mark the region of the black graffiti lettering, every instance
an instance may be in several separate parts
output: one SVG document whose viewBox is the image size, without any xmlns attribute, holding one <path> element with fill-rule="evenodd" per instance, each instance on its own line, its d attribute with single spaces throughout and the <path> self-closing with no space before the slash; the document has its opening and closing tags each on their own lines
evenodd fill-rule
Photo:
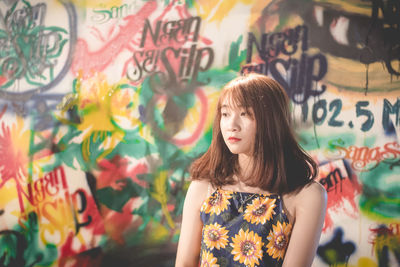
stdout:
<svg viewBox="0 0 400 267">
<path fill-rule="evenodd" d="M 393 105 L 386 99 L 383 100 L 383 104 L 382 121 L 382 125 L 385 131 L 388 131 L 390 128 L 391 124 L 389 115 L 391 114 L 395 114 L 395 120 L 393 123 L 393 125 L 398 126 L 400 122 L 399 111 L 400 113 L 400 98 L 397 98 L 397 100 L 395 104 Z"/>
<path fill-rule="evenodd" d="M 190 81 L 196 83 L 199 71 L 207 71 L 211 66 L 214 59 L 214 50 L 208 47 L 196 49 L 198 45 L 194 44 L 189 48 L 180 48 L 168 47 L 161 50 L 157 50 L 141 51 L 135 52 L 133 56 L 135 64 L 134 65 L 134 69 L 127 73 L 127 77 L 133 81 L 137 81 L 141 79 L 144 73 L 159 73 L 162 66 L 164 67 L 166 72 L 164 76 L 167 87 L 171 86 L 183 81 L 186 82 Z M 179 65 L 177 71 L 173 67 L 173 62 Z M 163 64 L 160 67 L 158 61 L 159 61 Z"/>
<path fill-rule="evenodd" d="M 167 43 L 173 40 L 178 43 L 183 43 L 188 41 L 190 35 L 193 31 L 193 36 L 191 41 L 197 42 L 199 33 L 201 20 L 200 17 L 191 17 L 191 18 L 175 21 L 170 21 L 166 22 L 163 26 L 163 33 L 160 37 L 160 43 Z"/>
<path fill-rule="evenodd" d="M 247 51 L 246 62 L 249 63 L 252 61 L 253 51 L 253 45 L 257 46 L 256 47 L 256 49 L 261 58 L 265 59 L 263 58 L 264 52 L 263 48 L 262 48 L 266 42 L 268 36 L 267 34 L 263 34 L 261 37 L 261 44 L 257 42 L 257 38 L 255 37 L 254 33 L 250 32 L 248 34 Z"/>
<path fill-rule="evenodd" d="M 261 35 L 260 40 L 257 40 L 256 36 L 252 33 L 248 33 L 247 53 L 246 60 L 247 64 L 241 70 L 242 73 L 255 72 L 262 73 L 266 75 L 270 75 L 283 86 L 290 97 L 296 104 L 302 104 L 306 102 L 310 96 L 319 96 L 325 92 L 326 86 L 321 84 L 318 89 L 318 83 L 327 74 L 327 59 L 323 54 L 307 55 L 308 45 L 308 28 L 304 25 L 300 25 L 282 32 L 272 33 L 265 33 Z M 252 60 L 254 45 L 259 57 L 265 62 L 260 64 L 250 64 Z M 285 59 L 277 57 L 280 55 L 291 56 L 300 50 L 300 48 L 302 52 L 299 59 L 293 58 Z"/>
<path fill-rule="evenodd" d="M 210 48 L 197 48 L 197 44 L 201 21 L 201 17 L 191 17 L 189 18 L 165 22 L 159 20 L 153 26 L 149 20 L 146 20 L 144 26 L 140 43 L 141 48 L 145 47 L 149 35 L 152 49 L 141 51 L 136 51 L 133 55 L 133 68 L 127 71 L 127 77 L 133 81 L 138 81 L 142 78 L 144 74 L 151 74 L 152 80 L 155 81 L 155 77 L 162 80 L 166 87 L 176 91 L 183 87 L 188 83 L 197 84 L 198 71 L 207 71 L 211 66 L 214 59 L 214 51 Z M 160 92 L 165 90 L 159 86 L 155 86 L 159 89 L 152 88 Z M 183 44 L 179 48 L 172 44 Z M 166 47 L 163 45 L 170 44 Z"/>
<path fill-rule="evenodd" d="M 77 211 L 78 214 L 83 214 L 86 211 L 87 207 L 87 201 L 85 192 L 82 190 L 78 190 L 74 193 L 73 197 L 74 199 L 79 198 L 80 202 L 80 203 L 76 211 Z M 92 216 L 88 215 L 87 217 L 87 221 L 83 222 L 79 222 L 79 219 L 77 214 L 75 213 L 74 212 L 75 231 L 76 234 L 78 234 L 81 227 L 84 227 L 88 225 L 92 222 Z"/>
<path fill-rule="evenodd" d="M 153 31 L 153 28 L 152 28 L 149 20 L 146 20 L 145 23 L 143 30 L 143 32 L 140 45 L 141 48 L 144 47 L 145 41 L 146 43 L 147 32 L 149 31 L 152 41 L 154 45 L 157 45 L 161 27 L 161 21 L 157 21 L 156 24 L 155 31 Z"/>
<path fill-rule="evenodd" d="M 313 106 L 312 113 L 312 117 L 313 121 L 316 125 L 320 125 L 325 121 L 327 114 L 326 104 L 326 100 L 324 99 L 319 99 Z M 322 113 L 320 112 L 321 110 L 322 112 Z"/>
<path fill-rule="evenodd" d="M 335 127 L 339 127 L 343 125 L 344 123 L 343 121 L 339 120 L 336 119 L 340 113 L 342 108 L 342 103 L 341 99 L 336 99 L 332 101 L 329 106 L 329 111 L 332 111 L 332 108 L 334 111 L 332 117 L 329 119 L 328 124 L 330 126 Z"/>
<path fill-rule="evenodd" d="M 165 49 L 164 49 L 161 54 L 161 60 L 163 64 L 166 69 L 168 78 L 166 82 L 166 86 L 169 87 L 177 83 L 177 77 L 172 66 L 171 65 L 167 55 L 168 51 L 171 51 L 173 56 L 176 58 L 178 57 L 180 52 L 181 48 L 177 49 L 171 48 L 173 47 L 169 47 Z"/>
<path fill-rule="evenodd" d="M 268 61 L 269 59 L 278 57 L 282 53 L 285 55 L 293 55 L 298 51 L 299 43 L 302 42 L 301 48 L 304 53 L 308 48 L 307 40 L 308 38 L 308 31 L 307 27 L 303 25 L 300 25 L 295 28 L 289 29 L 285 31 L 281 32 L 271 33 L 265 33 L 261 35 L 261 39 L 260 43 L 252 32 L 248 33 L 247 53 L 246 62 L 250 63 L 252 59 L 253 49 L 254 44 L 259 55 L 264 61 Z"/>
<path fill-rule="evenodd" d="M 190 17 L 190 18 L 179 20 L 173 21 L 169 21 L 164 23 L 160 20 L 156 22 L 154 30 L 149 20 L 146 20 L 145 23 L 140 44 L 140 47 L 143 48 L 146 42 L 146 39 L 149 33 L 152 43 L 156 46 L 158 46 L 174 41 L 178 43 L 182 43 L 189 40 L 189 35 L 193 34 L 192 35 L 192 42 L 197 42 L 199 34 L 201 19 L 200 17 Z"/>
<path fill-rule="evenodd" d="M 192 81 L 197 81 L 197 76 L 199 71 L 205 71 L 209 69 L 210 68 L 214 58 L 214 53 L 212 49 L 208 47 L 206 47 L 198 50 L 193 70 L 192 79 Z M 203 52 L 205 52 L 205 54 L 207 57 L 206 63 L 202 66 L 203 59 L 204 57 Z"/>
<path fill-rule="evenodd" d="M 181 77 L 186 76 L 190 76 L 192 70 L 194 59 L 196 52 L 196 46 L 195 44 L 191 46 L 189 54 L 187 57 L 183 56 L 181 62 L 179 70 L 179 76 Z M 184 51 L 187 49 L 183 49 Z"/>
<path fill-rule="evenodd" d="M 142 56 L 143 56 L 144 52 L 145 51 L 137 51 L 133 53 L 133 57 L 134 63 L 133 70 L 127 72 L 127 76 L 130 80 L 135 81 L 141 80 L 143 73 L 140 61 L 141 63 L 142 61 L 137 57 Z"/>
<path fill-rule="evenodd" d="M 336 168 L 325 177 L 321 178 L 319 182 L 325 187 L 327 192 L 334 190 L 336 191 L 337 185 L 342 182 L 345 178 L 346 177 L 343 177 L 341 172 L 339 168 Z M 340 187 L 341 189 L 343 188 L 341 187 Z"/>
<path fill-rule="evenodd" d="M 307 58 L 306 79 L 305 95 L 307 100 L 308 96 L 307 93 L 308 93 L 313 96 L 317 96 L 320 95 L 325 92 L 326 88 L 326 86 L 325 85 L 321 85 L 321 90 L 316 89 L 316 90 L 312 89 L 313 85 L 320 81 L 325 75 L 327 72 L 327 60 L 325 56 L 321 54 L 318 54 Z M 315 66 L 318 65 L 318 67 Z"/>
<path fill-rule="evenodd" d="M 270 68 L 271 76 L 285 88 L 286 92 L 290 95 L 290 87 L 288 83 L 281 72 L 280 71 L 279 65 L 283 67 L 285 69 L 286 73 L 289 71 L 291 61 L 278 58 L 270 62 Z"/>
<path fill-rule="evenodd" d="M 367 101 L 358 101 L 356 104 L 356 117 L 362 116 L 366 117 L 366 119 L 362 125 L 361 130 L 365 132 L 371 130 L 369 129 L 373 126 L 374 120 L 374 116 L 372 112 L 366 108 L 369 104 L 369 102 Z"/>
<path fill-rule="evenodd" d="M 326 57 L 321 54 L 318 54 L 313 56 L 309 56 L 305 53 L 303 53 L 299 62 L 295 59 L 290 59 L 286 60 L 278 58 L 271 61 L 270 66 L 270 70 L 271 76 L 283 86 L 290 97 L 296 104 L 301 104 L 307 101 L 310 96 L 318 96 L 325 92 L 326 88 L 326 85 L 321 85 L 321 89 L 313 89 L 313 86 L 324 77 L 327 72 L 327 62 Z M 280 71 L 279 65 L 285 69 L 286 73 L 290 73 L 290 78 L 288 79 Z"/>
</svg>

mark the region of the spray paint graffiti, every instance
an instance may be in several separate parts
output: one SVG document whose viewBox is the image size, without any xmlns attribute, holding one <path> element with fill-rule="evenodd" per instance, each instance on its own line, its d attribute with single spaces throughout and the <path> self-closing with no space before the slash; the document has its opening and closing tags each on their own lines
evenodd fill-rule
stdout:
<svg viewBox="0 0 400 267">
<path fill-rule="evenodd" d="M 136 83 L 142 80 L 145 75 L 150 77 L 149 86 L 152 96 L 145 105 L 144 114 L 146 122 L 150 124 L 153 132 L 160 138 L 181 145 L 192 143 L 199 138 L 204 127 L 207 110 L 207 101 L 202 89 L 197 87 L 205 84 L 198 81 L 199 72 L 205 72 L 210 68 L 214 58 L 214 51 L 209 47 L 196 48 L 204 39 L 199 34 L 201 23 L 200 17 L 188 17 L 177 20 L 162 21 L 157 19 L 153 24 L 147 19 L 144 25 L 139 45 L 139 50 L 134 52 L 132 64 L 126 66 L 127 78 Z M 191 134 L 183 138 L 174 137 L 181 129 L 183 121 L 187 115 L 196 98 L 200 101 L 202 108 L 199 124 Z M 159 110 L 159 106 L 163 107 L 163 111 Z"/>
<path fill-rule="evenodd" d="M 149 32 L 153 46 L 166 48 L 160 49 L 147 48 L 143 51 L 136 51 L 133 55 L 134 62 L 135 64 L 132 71 L 128 71 L 127 75 L 131 80 L 136 81 L 141 79 L 144 71 L 147 75 L 156 72 L 159 74 L 162 69 L 167 72 L 165 79 L 165 83 L 170 84 L 178 84 L 177 79 L 183 78 L 185 82 L 192 81 L 194 84 L 197 80 L 198 71 L 205 71 L 209 69 L 213 61 L 213 50 L 208 47 L 197 49 L 197 42 L 199 38 L 199 33 L 201 20 L 200 17 L 193 17 L 174 21 L 168 21 L 164 23 L 158 20 L 153 30 L 150 23 L 147 19 L 143 30 L 143 34 L 140 43 L 140 48 L 143 48 L 146 43 L 148 43 L 146 39 Z M 190 48 L 175 48 L 172 46 L 165 46 L 169 44 L 190 45 Z M 202 60 L 205 56 L 208 56 L 204 64 Z M 159 59 L 163 66 L 160 66 Z M 177 66 L 177 70 L 173 69 Z"/>
<path fill-rule="evenodd" d="M 292 101 L 298 104 L 306 103 L 310 96 L 319 96 L 325 92 L 326 86 L 322 84 L 319 88 L 315 88 L 315 84 L 322 80 L 327 72 L 327 60 L 325 56 L 319 53 L 309 56 L 307 52 L 308 48 L 308 27 L 304 25 L 300 25 L 296 27 L 285 30 L 287 31 L 272 33 L 262 33 L 260 43 L 252 32 L 248 34 L 247 54 L 246 63 L 252 63 L 253 47 L 255 45 L 260 59 L 265 62 L 258 64 L 250 64 L 242 68 L 243 73 L 253 71 L 269 75 L 279 82 L 285 89 Z M 301 52 L 300 59 L 293 58 L 292 55 L 297 55 Z"/>
<path fill-rule="evenodd" d="M 319 178 L 317 179 L 325 188 L 328 194 L 327 209 L 323 230 L 324 232 L 334 227 L 333 215 L 341 214 L 353 218 L 358 218 L 359 212 L 355 198 L 360 194 L 361 186 L 357 180 L 356 176 L 351 173 L 345 165 L 343 160 L 338 160 L 319 165 Z"/>
<path fill-rule="evenodd" d="M 324 262 L 331 266 L 339 264 L 346 264 L 351 256 L 355 251 L 356 247 L 354 243 L 350 241 L 343 241 L 343 229 L 337 228 L 334 233 L 332 240 L 326 243 L 319 246 L 317 250 L 317 254 L 324 260 Z"/>
<path fill-rule="evenodd" d="M 117 29 L 120 31 L 112 39 L 108 39 L 106 43 L 99 49 L 95 51 L 89 51 L 89 47 L 88 42 L 83 39 L 78 39 L 76 44 L 74 60 L 71 67 L 73 72 L 77 75 L 81 73 L 85 79 L 93 73 L 102 71 L 113 62 L 113 58 L 124 49 L 129 49 L 133 37 L 138 33 L 140 28 L 136 25 L 142 25 L 147 17 L 148 17 L 154 12 L 157 7 L 157 3 L 154 1 L 149 1 L 135 14 L 128 16 L 124 18 L 125 24 Z"/>
<path fill-rule="evenodd" d="M 45 21 L 47 5 L 43 3 L 37 4 L 32 6 L 28 1 L 15 1 L 10 7 L 6 7 L 5 16 L 0 9 L 0 19 L 4 27 L 0 31 L 0 44 L 2 52 L 0 56 L 0 84 L 2 91 L 2 97 L 14 99 L 19 99 L 14 94 L 42 92 L 49 89 L 57 84 L 65 75 L 70 65 L 76 33 L 75 14 L 74 8 L 69 4 L 64 5 L 66 13 L 65 17 L 70 35 L 66 29 L 56 26 L 45 26 Z M 23 86 L 16 91 L 13 88 L 17 81 L 23 81 Z"/>
<path fill-rule="evenodd" d="M 397 73 L 394 66 L 394 62 L 398 61 L 399 53 L 397 46 L 400 41 L 395 38 L 397 29 L 396 25 L 399 14 L 397 1 L 362 1 L 348 2 L 331 0 L 325 1 L 287 1 L 275 0 L 268 3 L 257 19 L 257 26 L 262 33 L 275 26 L 282 28 L 287 22 L 300 19 L 309 29 L 309 46 L 317 48 L 329 58 L 331 69 L 326 77 L 326 84 L 331 83 L 337 86 L 341 86 L 347 90 L 367 93 L 371 92 L 391 90 L 398 90 L 399 86 L 397 81 L 392 82 L 390 76 Z M 348 73 L 352 73 L 352 79 L 347 79 Z M 385 69 L 379 64 L 375 63 L 384 63 Z M 380 72 L 380 76 L 375 75 Z M 364 82 L 359 83 L 360 79 Z M 373 78 L 370 78 L 372 72 Z"/>
<path fill-rule="evenodd" d="M 113 19 L 121 19 L 131 14 L 138 6 L 138 4 L 136 0 L 132 1 L 130 1 L 129 4 L 123 4 L 119 6 L 113 6 L 109 8 L 98 8 L 100 7 L 93 8 L 93 15 L 89 16 L 91 21 L 92 21 L 97 24 L 103 24 L 108 22 Z"/>
<path fill-rule="evenodd" d="M 373 251 L 377 254 L 378 262 L 379 266 L 390 266 L 389 254 L 391 252 L 396 259 L 398 264 L 400 261 L 400 247 L 399 243 L 400 235 L 400 225 L 396 223 L 394 223 L 387 225 L 380 225 L 376 227 L 371 227 L 370 243 L 371 243 L 373 247 Z"/>
<path fill-rule="evenodd" d="M 350 160 L 352 168 L 357 171 L 369 171 L 375 168 L 382 162 L 386 163 L 391 164 L 398 161 L 400 156 L 400 146 L 396 141 L 384 144 L 383 146 L 371 148 L 366 146 L 362 147 L 358 147 L 353 145 L 348 147 L 347 148 L 343 146 L 344 144 L 343 140 L 337 139 L 330 142 L 331 147 L 325 151 L 325 155 L 329 158 L 333 159 L 337 159 L 341 158 Z"/>
<path fill-rule="evenodd" d="M 184 198 L 189 184 L 189 167 L 192 161 L 206 151 L 211 141 L 213 116 L 221 86 L 242 72 L 254 71 L 268 74 L 284 85 L 292 100 L 297 133 L 304 149 L 318 155 L 320 174 L 318 179 L 328 192 L 328 210 L 320 246 L 315 260 L 317 266 L 398 266 L 399 170 L 399 114 L 400 100 L 396 94 L 399 82 L 389 77 L 397 75 L 398 41 L 395 37 L 398 29 L 398 1 L 274 1 L 190 1 L 69 1 L 5 0 L 0 3 L 2 19 L 0 41 L 1 88 L 0 119 L 0 265 L 5 266 L 174 266 Z M 9 56 L 27 64 L 13 64 Z M 367 80 L 368 95 L 364 94 Z"/>
</svg>

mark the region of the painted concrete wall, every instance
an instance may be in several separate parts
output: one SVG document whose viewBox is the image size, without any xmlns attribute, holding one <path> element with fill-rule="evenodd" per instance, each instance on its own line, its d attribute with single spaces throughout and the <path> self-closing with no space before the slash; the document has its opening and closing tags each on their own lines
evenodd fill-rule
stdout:
<svg viewBox="0 0 400 267">
<path fill-rule="evenodd" d="M 400 93 L 399 71 L 400 1 L 392 0 L 285 0 L 229 0 L 169 1 L 119 0 L 53 1 L 5 0 L 0 3 L 0 266 L 173 266 L 180 226 L 183 202 L 188 185 L 188 169 L 192 161 L 204 152 L 210 144 L 216 102 L 222 85 L 242 72 L 255 71 L 267 74 L 282 83 L 290 96 L 299 140 L 304 149 L 314 156 L 320 164 L 320 181 L 328 191 L 328 211 L 314 266 L 400 266 L 400 156 L 399 135 Z"/>
</svg>

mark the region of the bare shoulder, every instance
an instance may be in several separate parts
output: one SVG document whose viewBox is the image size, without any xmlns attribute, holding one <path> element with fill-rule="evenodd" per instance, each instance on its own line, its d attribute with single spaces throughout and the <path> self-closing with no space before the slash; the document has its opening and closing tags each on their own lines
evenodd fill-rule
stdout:
<svg viewBox="0 0 400 267">
<path fill-rule="evenodd" d="M 190 183 L 186 196 L 186 200 L 184 201 L 190 202 L 192 205 L 197 207 L 201 205 L 206 198 L 207 198 L 209 189 L 211 186 L 210 182 L 206 180 L 194 180 Z"/>
<path fill-rule="evenodd" d="M 313 181 L 300 190 L 295 196 L 296 210 L 297 211 L 304 208 L 307 209 L 314 208 L 318 210 L 324 209 L 326 208 L 327 198 L 327 193 L 324 187 L 319 183 L 315 181 Z"/>
<path fill-rule="evenodd" d="M 208 190 L 211 185 L 209 181 L 205 180 L 192 180 L 189 186 L 188 192 L 189 190 L 192 191 L 194 193 L 207 193 Z"/>
<path fill-rule="evenodd" d="M 316 200 L 322 200 L 326 198 L 327 194 L 325 188 L 319 183 L 315 181 L 313 181 L 307 185 L 299 191 L 296 197 L 296 199 L 300 200 L 304 198 L 308 199 L 308 198 Z"/>
</svg>

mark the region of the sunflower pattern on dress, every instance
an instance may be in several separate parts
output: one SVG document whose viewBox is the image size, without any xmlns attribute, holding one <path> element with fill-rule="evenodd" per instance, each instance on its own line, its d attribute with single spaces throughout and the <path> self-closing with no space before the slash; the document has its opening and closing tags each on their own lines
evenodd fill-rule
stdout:
<svg viewBox="0 0 400 267">
<path fill-rule="evenodd" d="M 219 266 L 223 267 L 232 266 L 281 266 L 289 240 L 292 227 L 283 209 L 282 200 L 280 196 L 276 194 L 255 194 L 225 190 L 218 188 L 204 202 L 201 208 L 200 214 L 203 224 L 201 249 L 200 266 Z"/>
</svg>

